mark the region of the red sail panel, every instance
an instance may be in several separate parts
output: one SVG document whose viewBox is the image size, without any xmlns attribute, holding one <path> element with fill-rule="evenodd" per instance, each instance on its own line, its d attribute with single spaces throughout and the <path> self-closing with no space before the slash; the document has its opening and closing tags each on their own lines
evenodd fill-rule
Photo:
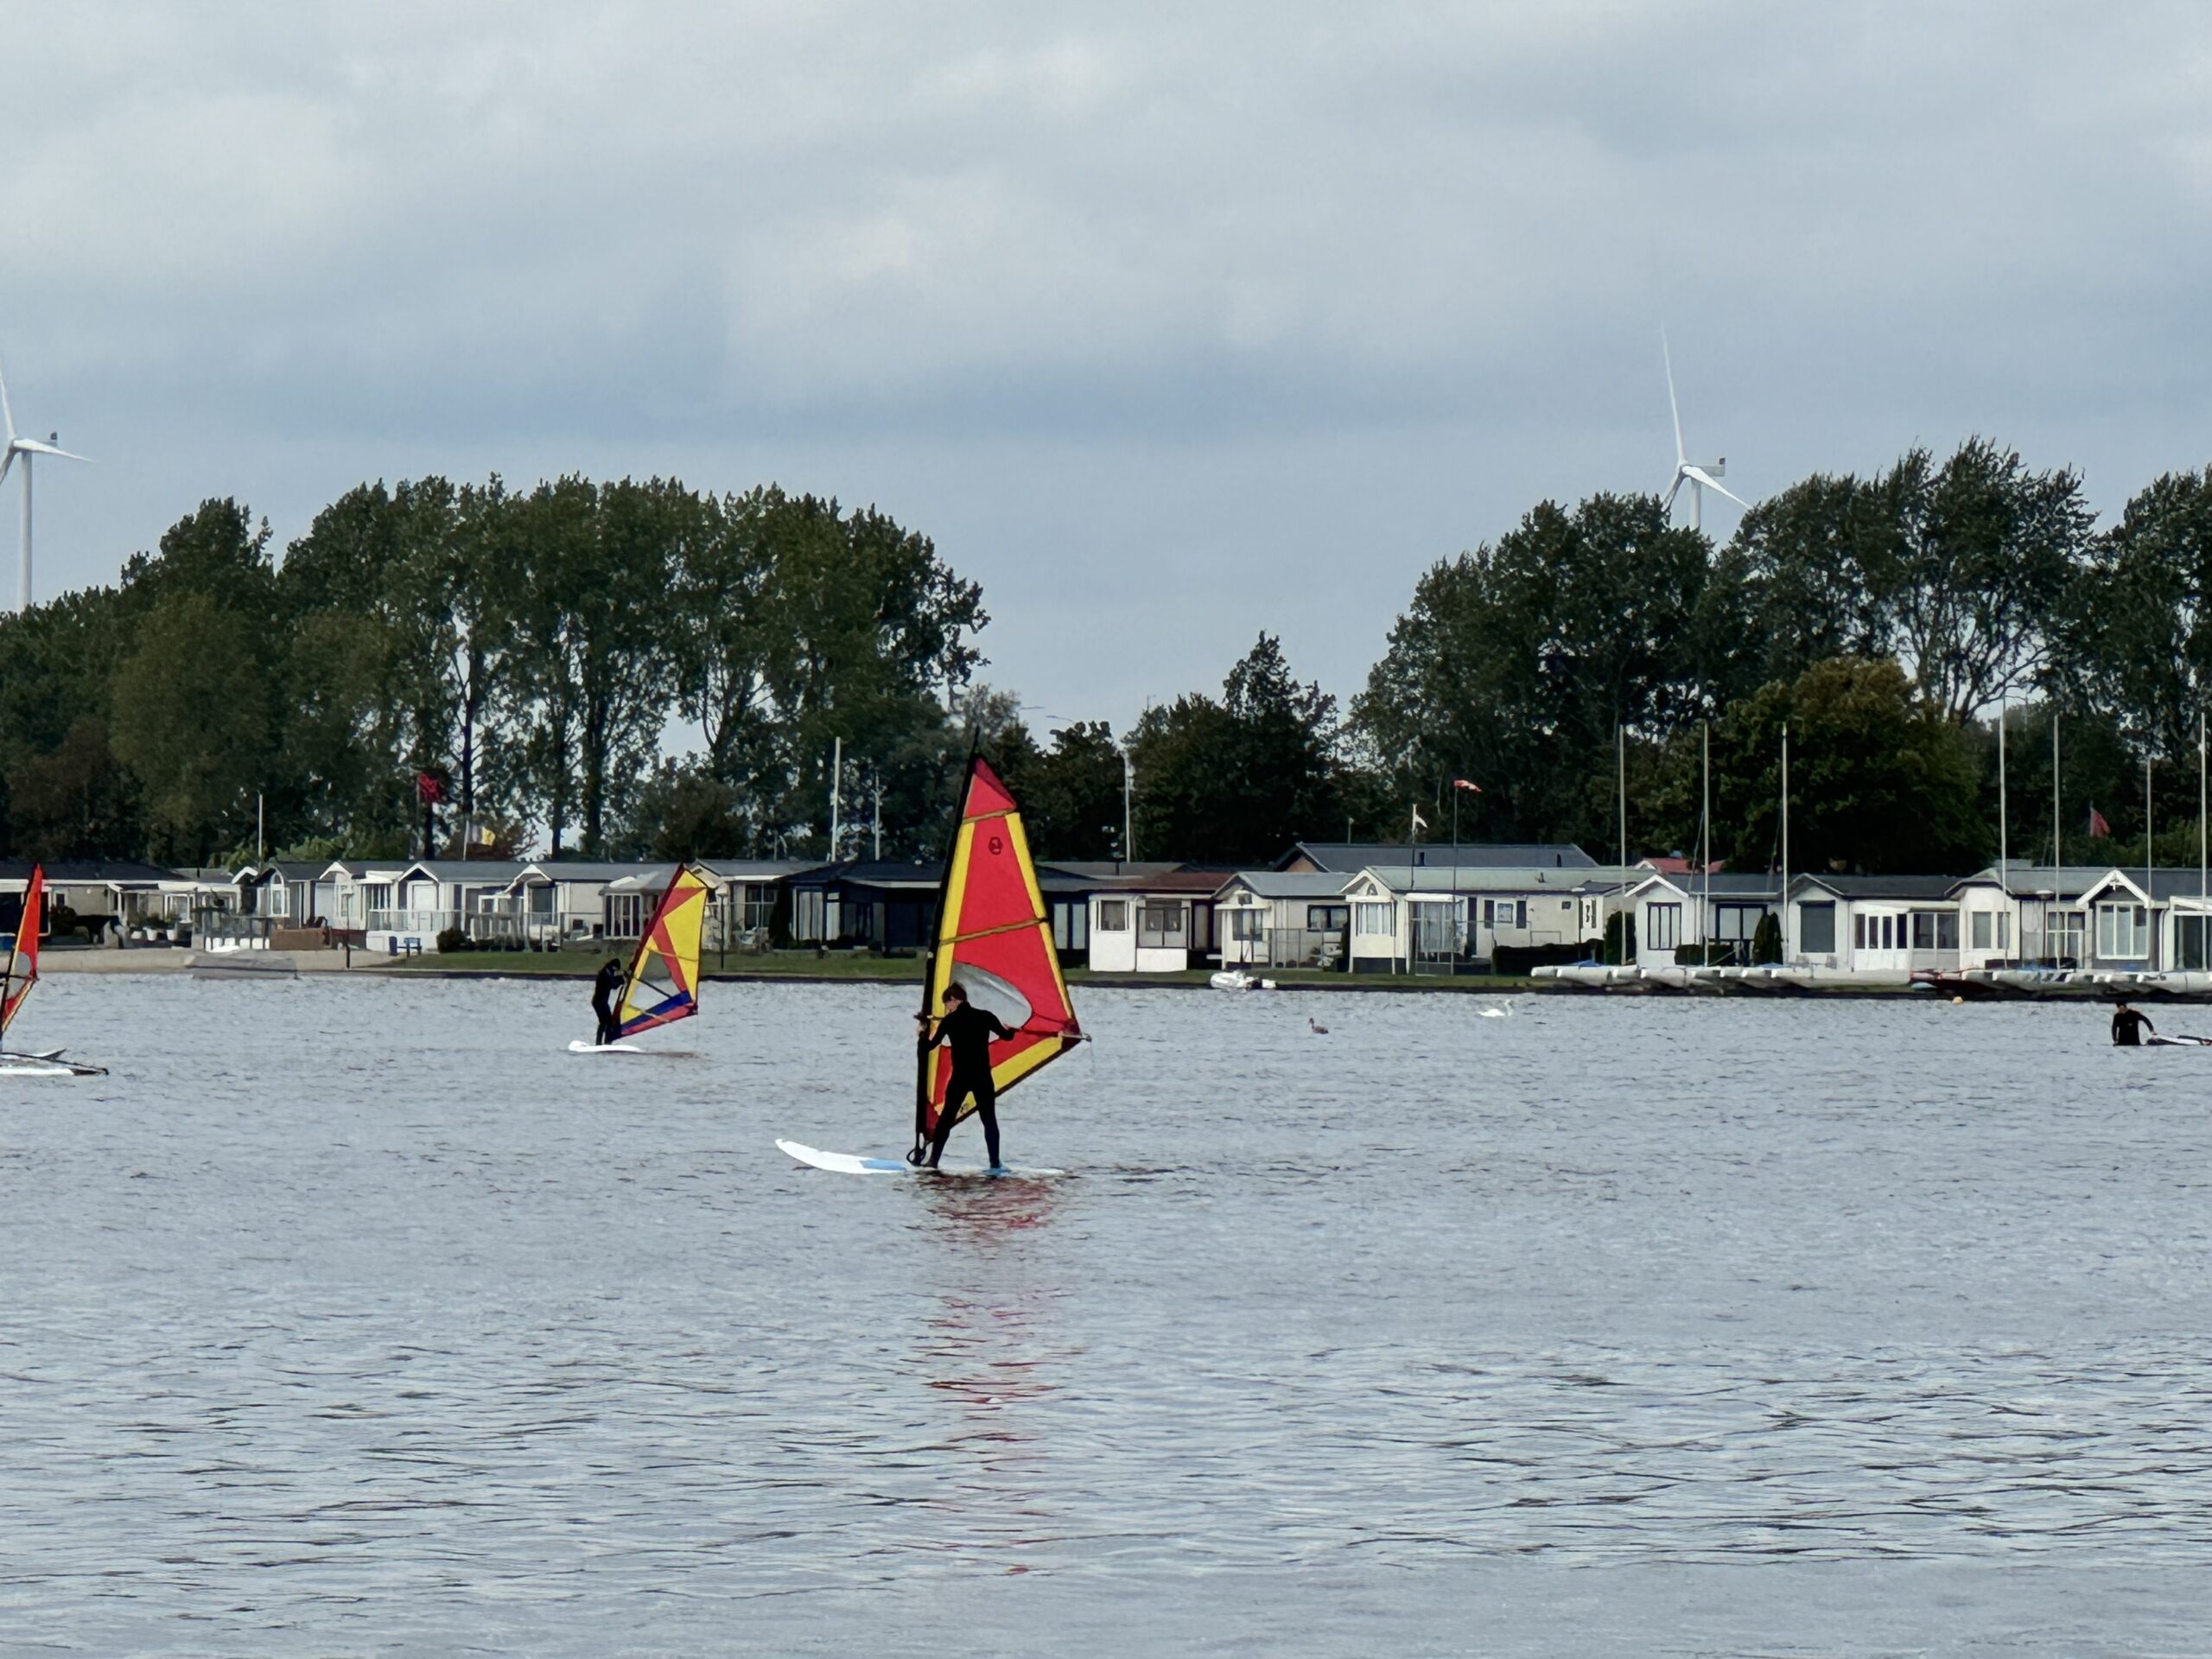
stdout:
<svg viewBox="0 0 2212 1659">
<path fill-rule="evenodd" d="M 990 1046 L 994 1080 L 1000 1095 L 1081 1041 L 1081 1034 L 1052 943 L 1050 923 L 1015 801 L 987 762 L 976 755 L 970 762 L 958 829 L 947 874 L 929 981 L 929 1011 L 941 1013 L 945 987 L 958 982 L 974 1006 L 996 1014 L 1016 1035 Z M 951 1065 L 950 1052 L 939 1047 L 930 1052 L 925 1084 L 924 1133 L 933 1133 L 947 1093 Z"/>
<path fill-rule="evenodd" d="M 37 969 L 40 933 L 43 918 L 43 873 L 42 866 L 35 867 L 24 893 L 22 909 L 3 976 L 0 974 L 0 1036 L 3 1036 L 38 977 Z"/>
</svg>

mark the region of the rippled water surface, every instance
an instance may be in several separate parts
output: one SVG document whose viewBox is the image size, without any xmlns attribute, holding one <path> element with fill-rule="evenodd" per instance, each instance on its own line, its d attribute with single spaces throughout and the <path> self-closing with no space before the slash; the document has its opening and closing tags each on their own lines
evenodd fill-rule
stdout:
<svg viewBox="0 0 2212 1659">
<path fill-rule="evenodd" d="M 582 986 L 418 981 L 245 984 L 54 976 L 20 1033 L 112 1065 L 105 1079 L 0 1078 L 0 1652 L 227 1653 L 1027 1652 L 2203 1653 L 2212 1643 L 2212 1053 L 2108 1049 L 2096 1010 L 1926 1005 L 1090 991 L 1081 1003 L 1096 1042 L 1008 1098 L 1008 1157 L 1073 1172 L 1045 1182 L 842 1178 L 789 1163 L 772 1140 L 896 1152 L 910 1109 L 909 991 L 849 986 L 710 986 L 707 1014 L 634 1062 L 563 1052 L 589 1026 Z"/>
</svg>

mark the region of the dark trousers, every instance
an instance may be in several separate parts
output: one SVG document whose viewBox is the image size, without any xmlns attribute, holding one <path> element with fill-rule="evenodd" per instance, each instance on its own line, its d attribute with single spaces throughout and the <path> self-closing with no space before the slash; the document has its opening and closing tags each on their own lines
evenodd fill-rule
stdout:
<svg viewBox="0 0 2212 1659">
<path fill-rule="evenodd" d="M 594 1003 L 594 1010 L 597 1019 L 597 1033 L 594 1040 L 597 1045 L 605 1046 L 618 1041 L 620 1035 L 620 1027 L 610 1007 L 603 1004 Z"/>
<path fill-rule="evenodd" d="M 931 1167 L 936 1166 L 950 1136 L 962 1103 L 972 1096 L 983 1130 L 989 1165 L 996 1168 L 1000 1164 L 1000 1139 L 995 1109 L 995 1086 L 988 1071 L 972 1077 L 956 1071 L 951 1077 L 930 1147 L 927 1162 Z"/>
</svg>

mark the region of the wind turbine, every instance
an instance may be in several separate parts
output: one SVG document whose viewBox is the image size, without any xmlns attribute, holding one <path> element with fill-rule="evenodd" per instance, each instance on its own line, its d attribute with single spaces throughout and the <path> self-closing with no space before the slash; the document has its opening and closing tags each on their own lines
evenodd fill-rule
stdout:
<svg viewBox="0 0 2212 1659">
<path fill-rule="evenodd" d="M 58 448 L 58 433 L 50 433 L 48 442 L 18 435 L 5 391 L 4 372 L 0 372 L 0 423 L 5 423 L 5 449 L 0 452 L 0 484 L 20 455 L 22 467 L 22 497 L 21 523 L 21 559 L 17 613 L 22 613 L 31 608 L 33 580 L 33 462 L 35 456 L 44 455 L 81 461 L 88 459 Z"/>
<path fill-rule="evenodd" d="M 1671 356 L 1665 332 L 1662 327 L 1662 357 L 1665 362 L 1670 408 L 1673 416 L 1678 463 L 1662 509 L 1669 513 L 1685 481 L 1691 485 L 1693 529 L 1701 529 L 1702 492 L 1708 487 L 1747 510 L 1751 505 L 1732 493 L 1717 480 L 1725 474 L 1725 455 L 1708 466 L 1690 463 L 1687 459 L 1671 369 Z"/>
</svg>

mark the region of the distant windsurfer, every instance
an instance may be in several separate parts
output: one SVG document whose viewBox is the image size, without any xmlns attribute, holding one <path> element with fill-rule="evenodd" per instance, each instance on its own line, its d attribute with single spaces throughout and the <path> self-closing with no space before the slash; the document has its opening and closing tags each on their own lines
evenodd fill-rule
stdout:
<svg viewBox="0 0 2212 1659">
<path fill-rule="evenodd" d="M 989 1011 L 972 1007 L 960 984 L 949 984 L 944 994 L 944 1011 L 932 1025 L 925 1014 L 917 1014 L 920 1046 L 925 1055 L 941 1044 L 950 1048 L 951 1077 L 923 1166 L 936 1169 L 963 1102 L 972 1097 L 982 1127 L 990 1168 L 1002 1167 L 989 1046 L 994 1038 L 1005 1041 L 1017 1035 Z"/>
<path fill-rule="evenodd" d="M 2112 1041 L 2116 1046 L 2141 1046 L 2141 1031 L 2149 1030 L 2155 1035 L 2155 1027 L 2147 1017 L 2122 1001 L 2118 1005 L 2112 1017 Z"/>
<path fill-rule="evenodd" d="M 619 958 L 610 957 L 597 972 L 594 981 L 592 1001 L 597 1021 L 596 1045 L 603 1046 L 617 1042 L 620 1033 L 613 1007 L 613 998 L 622 987 L 626 976 L 624 968 Z"/>
</svg>

